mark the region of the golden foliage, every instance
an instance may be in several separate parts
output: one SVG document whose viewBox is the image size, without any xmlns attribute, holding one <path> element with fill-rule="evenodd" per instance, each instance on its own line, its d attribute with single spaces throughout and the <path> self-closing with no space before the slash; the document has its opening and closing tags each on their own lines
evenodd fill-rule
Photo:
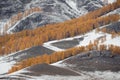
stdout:
<svg viewBox="0 0 120 80">
<path fill-rule="evenodd" d="M 97 27 L 99 27 L 103 25 L 111 23 L 119 20 L 119 15 L 111 15 L 103 17 L 99 17 L 102 16 L 104 14 L 108 13 L 108 12 L 113 10 L 119 7 L 120 5 L 120 3 L 116 3 L 118 2 L 111 4 L 104 7 L 95 11 L 89 13 L 79 18 L 68 21 L 66 21 L 62 23 L 47 25 L 43 27 L 38 28 L 34 30 L 25 30 L 21 32 L 14 34 L 2 36 L 0 38 L 0 55 L 9 54 L 12 52 L 15 52 L 20 50 L 24 50 L 25 48 L 29 48 L 33 46 L 42 45 L 44 42 L 52 40 L 65 38 L 74 36 L 78 35 L 83 34 Z M 20 13 L 19 15 L 21 15 Z M 27 15 L 27 12 L 26 13 Z"/>
<path fill-rule="evenodd" d="M 120 50 L 119 52 L 120 48 L 120 47 L 111 45 L 108 46 L 108 49 L 107 48 L 107 46 L 105 45 L 95 46 L 97 45 L 91 43 L 87 46 L 89 47 L 80 46 L 82 47 L 76 47 L 69 49 L 65 51 L 57 52 L 55 52 L 49 55 L 47 54 L 45 54 L 41 56 L 39 56 L 32 58 L 27 59 L 20 62 L 15 65 L 10 69 L 8 73 L 11 73 L 27 67 L 32 66 L 38 64 L 47 63 L 48 64 L 55 63 L 56 62 L 67 58 L 81 53 L 84 52 L 94 50 L 102 51 L 106 50 L 109 50 L 114 54 L 112 55 L 117 54 L 119 54 L 120 56 Z M 93 47 L 98 47 L 96 49 Z"/>
</svg>

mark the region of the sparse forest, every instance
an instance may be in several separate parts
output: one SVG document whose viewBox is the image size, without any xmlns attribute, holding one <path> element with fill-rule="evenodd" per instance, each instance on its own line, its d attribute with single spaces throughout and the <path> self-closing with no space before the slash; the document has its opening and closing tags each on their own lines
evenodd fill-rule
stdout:
<svg viewBox="0 0 120 80">
<path fill-rule="evenodd" d="M 114 56 L 116 54 L 120 54 L 120 47 L 112 45 L 110 45 L 109 44 L 108 49 L 106 45 L 99 45 L 99 46 L 93 43 L 90 43 L 89 45 L 85 47 L 84 46 L 78 47 L 76 47 L 66 50 L 67 51 L 55 52 L 49 55 L 47 54 L 45 54 L 41 56 L 39 56 L 32 58 L 27 59 L 20 62 L 15 65 L 10 69 L 8 73 L 10 73 L 20 70 L 24 68 L 38 64 L 46 63 L 49 64 L 54 63 L 61 60 L 65 59 L 69 57 L 74 56 L 83 52 L 89 52 L 87 51 L 97 50 L 102 52 L 103 51 L 108 50 L 112 52 L 112 55 L 110 56 Z"/>
<path fill-rule="evenodd" d="M 119 20 L 120 16 L 116 14 L 114 15 L 110 15 L 103 17 L 99 17 L 101 16 L 119 7 L 120 7 L 120 0 L 116 0 L 118 1 L 112 4 L 110 4 L 102 8 L 89 13 L 79 18 L 68 21 L 66 21 L 62 23 L 46 25 L 46 26 L 38 28 L 34 30 L 25 30 L 21 32 L 9 35 L 7 34 L 3 36 L 0 37 L 0 55 L 11 54 L 9 53 L 15 52 L 20 50 L 24 50 L 24 49 L 39 45 L 41 45 L 45 42 L 52 40 L 58 39 L 62 39 L 68 37 L 70 37 L 78 35 L 83 34 L 94 29 L 103 25 L 105 25 Z"/>
</svg>

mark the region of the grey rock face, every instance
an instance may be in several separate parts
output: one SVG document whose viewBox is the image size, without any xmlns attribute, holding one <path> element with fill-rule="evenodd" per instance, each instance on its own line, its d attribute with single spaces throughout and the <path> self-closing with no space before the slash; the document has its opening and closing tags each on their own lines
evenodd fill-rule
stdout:
<svg viewBox="0 0 120 80">
<path fill-rule="evenodd" d="M 32 15 L 28 17 L 23 20 L 21 20 L 19 24 L 17 24 L 14 28 L 9 30 L 9 32 L 17 32 L 21 31 L 25 29 L 33 29 L 37 27 L 52 23 L 62 22 L 66 20 L 69 20 L 73 18 L 76 18 L 82 15 L 88 13 L 86 12 L 92 11 L 101 7 L 105 4 L 101 3 L 103 2 L 99 0 L 26 0 L 28 1 L 24 0 L 15 0 L 17 1 L 11 0 L 1 0 L 0 7 L 0 17 L 4 19 L 4 18 L 8 18 L 14 14 L 16 14 L 18 12 L 25 11 L 23 10 L 28 9 L 32 7 L 39 7 L 43 10 L 39 13 L 35 13 Z"/>
<path fill-rule="evenodd" d="M 0 0 L 0 19 L 5 19 L 9 18 L 13 15 L 19 12 L 24 11 L 24 7 L 26 4 L 31 2 L 31 0 Z"/>
<path fill-rule="evenodd" d="M 119 21 L 114 23 L 110 25 L 109 24 L 106 28 L 108 33 L 109 32 L 115 31 L 116 33 L 119 32 L 120 32 L 120 22 Z"/>
</svg>

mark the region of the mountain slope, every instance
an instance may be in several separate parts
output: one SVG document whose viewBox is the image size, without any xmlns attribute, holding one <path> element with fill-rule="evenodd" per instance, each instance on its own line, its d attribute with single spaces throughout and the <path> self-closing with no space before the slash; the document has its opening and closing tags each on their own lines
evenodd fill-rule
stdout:
<svg viewBox="0 0 120 80">
<path fill-rule="evenodd" d="M 18 14 L 16 13 L 21 12 L 25 10 L 26 9 L 26 5 L 30 3 L 31 3 L 32 0 L 25 0 L 27 1 L 23 0 L 0 0 L 0 20 L 4 20 L 8 19 L 15 14 Z"/>
<path fill-rule="evenodd" d="M 36 13 L 28 17 L 24 20 L 21 20 L 20 23 L 15 26 L 14 27 L 14 28 L 8 30 L 8 33 L 13 32 L 17 32 L 27 29 L 33 29 L 39 26 L 43 26 L 43 25 L 55 23 L 60 22 L 64 22 L 62 21 L 73 19 L 71 18 L 76 18 L 80 16 L 89 12 L 90 11 L 92 11 L 101 7 L 104 5 L 100 0 L 90 0 L 92 1 L 86 0 L 48 0 L 50 1 L 46 0 L 34 0 L 27 2 L 27 1 L 25 2 L 21 0 L 16 0 L 18 1 L 16 5 L 21 3 L 22 4 L 22 8 L 17 7 L 19 11 L 23 11 L 27 9 L 30 9 L 32 7 L 39 7 L 43 10 L 42 11 L 41 13 Z M 5 9 L 4 9 L 3 5 L 2 7 L 1 16 L 2 17 L 4 11 L 9 15 L 8 16 L 13 15 L 13 14 L 14 13 L 17 12 L 17 11 L 14 12 L 10 14 L 8 14 L 8 13 L 6 9 L 9 9 L 5 7 Z M 3 4 L 6 5 L 7 5 L 7 1 Z M 10 6 L 13 7 L 15 6 Z M 11 2 L 12 4 L 12 1 Z"/>
<path fill-rule="evenodd" d="M 38 28 L 34 30 L 30 30 L 22 31 L 22 32 L 10 35 L 2 36 L 0 38 L 0 49 L 1 49 L 0 53 L 3 53 L 4 56 L 0 56 L 0 65 L 2 68 L 2 70 L 0 70 L 0 79 L 17 79 L 24 80 L 30 79 L 37 80 L 42 79 L 49 80 L 47 79 L 58 80 L 62 80 L 60 79 L 66 80 L 68 77 L 68 80 L 74 80 L 80 79 L 84 80 L 88 79 L 107 80 L 113 80 L 113 78 L 117 80 L 119 80 L 120 79 L 119 75 L 120 67 L 119 69 L 120 61 L 120 57 L 117 52 L 113 54 L 114 50 L 109 51 L 106 49 L 103 51 L 95 50 L 97 46 L 102 45 L 106 45 L 105 48 L 106 48 L 112 44 L 112 45 L 120 47 L 120 35 L 116 32 L 117 36 L 112 37 L 114 36 L 112 34 L 100 31 L 104 28 L 107 28 L 108 30 L 113 31 L 119 32 L 119 26 L 120 22 L 119 13 L 119 7 L 116 7 L 115 10 L 107 10 L 108 12 L 103 11 L 103 13 L 97 13 L 97 12 L 92 15 L 91 11 L 91 16 L 87 15 L 87 17 L 85 16 L 79 19 L 73 19 L 73 22 L 72 20 L 67 22 L 67 21 L 62 24 L 61 23 L 59 24 L 49 25 L 43 28 Z M 85 46 L 85 50 L 87 50 L 87 53 L 83 53 L 83 55 L 81 55 L 81 50 L 77 51 L 78 50 L 71 50 L 65 53 L 63 52 L 67 49 L 75 47 L 79 47 L 77 46 Z M 48 64 L 52 63 L 52 59 L 54 63 L 55 62 L 59 60 L 63 60 L 59 62 L 51 65 L 57 66 L 59 67 L 54 67 L 49 65 L 43 64 L 44 65 L 39 64 L 39 59 L 43 63 L 47 63 L 45 62 L 49 59 Z M 70 3 L 68 5 L 78 12 L 76 8 L 76 4 L 73 3 L 68 0 L 66 3 Z M 90 43 L 97 44 L 98 45 L 94 45 L 92 49 L 89 45 Z M 5 74 L 9 71 L 9 73 L 13 71 L 12 70 L 17 72 L 11 74 Z M 45 12 L 41 11 L 43 12 L 39 13 L 32 14 L 33 18 L 35 14 L 42 14 Z M 115 17 L 108 16 L 108 13 L 109 14 L 119 14 L 117 15 L 111 15 Z M 64 53 L 59 55 L 57 51 L 64 51 L 62 52 Z M 82 76 L 77 76 L 73 75 L 76 73 L 81 75 Z M 51 54 L 55 51 L 56 51 L 57 57 L 55 54 Z M 54 75 L 51 76 L 51 74 L 58 74 L 58 76 Z M 86 72 L 92 70 L 96 72 Z M 74 74 L 72 75 L 66 76 L 66 74 Z M 75 56 L 76 52 L 80 54 Z M 18 70 L 23 69 L 18 72 L 15 70 Z M 61 73 L 62 70 L 62 72 L 67 71 L 66 73 Z M 29 8 L 30 3 L 26 8 Z M 23 50 L 23 49 L 28 48 L 30 49 Z M 74 55 L 72 58 L 69 56 Z M 18 65 L 20 64 L 19 61 L 23 65 Z M 113 71 L 111 70 L 116 71 L 117 72 L 111 72 Z M 27 67 L 27 69 L 24 69 L 23 68 Z M 61 39 L 59 40 L 54 40 L 56 39 Z M 119 50 L 120 48 L 119 48 L 115 50 Z M 50 57 L 46 57 L 46 55 L 49 56 Z M 84 60 L 86 64 L 83 63 Z M 85 69 L 86 71 L 81 71 Z M 103 72 L 99 70 L 101 70 L 102 68 Z M 105 70 L 110 70 L 112 71 L 107 71 Z M 45 74 L 43 75 L 41 77 L 41 74 Z M 81 49 L 84 50 L 84 47 Z M 27 17 L 25 18 L 29 18 L 31 17 Z M 30 66 L 32 65 L 36 65 L 34 66 Z M 60 18 L 55 17 L 58 19 Z M 11 68 L 12 67 L 10 71 L 9 69 Z M 22 50 L 24 51 L 18 51 Z M 77 24 L 80 23 L 82 24 Z M 85 30 L 87 31 L 82 31 Z M 69 37 L 71 38 L 66 38 Z M 14 52 L 16 53 L 11 53 Z M 89 69 L 91 70 L 86 70 Z M 33 75 L 36 74 L 38 75 Z M 62 76 L 60 75 L 63 74 Z"/>
<path fill-rule="evenodd" d="M 85 33 L 97 27 L 99 27 L 106 24 L 112 23 L 119 20 L 119 15 L 112 15 L 103 17 L 99 17 L 99 16 L 103 16 L 106 12 L 107 10 L 107 13 L 114 10 L 115 9 L 119 7 L 119 5 L 120 4 L 114 3 L 116 4 L 106 6 L 102 8 L 95 11 L 91 12 L 86 15 L 83 16 L 79 18 L 68 21 L 66 21 L 63 23 L 56 24 L 52 25 L 48 25 L 42 28 L 38 28 L 34 30 L 29 30 L 23 31 L 19 33 L 10 35 L 5 36 L 1 36 L 0 39 L 1 37 L 1 49 L 0 47 L 1 54 L 13 52 L 17 50 L 18 51 L 22 49 L 29 48 L 33 46 L 41 45 L 43 43 L 47 41 L 58 39 L 60 39 L 81 34 Z M 6 49 L 2 48 L 4 44 L 5 48 Z M 18 46 L 16 48 L 16 45 L 20 45 Z M 118 5 L 118 6 L 114 6 L 114 5 Z M 113 7 L 112 9 L 109 7 Z M 10 44 L 13 43 L 15 44 Z M 27 39 L 27 43 L 26 41 Z"/>
</svg>

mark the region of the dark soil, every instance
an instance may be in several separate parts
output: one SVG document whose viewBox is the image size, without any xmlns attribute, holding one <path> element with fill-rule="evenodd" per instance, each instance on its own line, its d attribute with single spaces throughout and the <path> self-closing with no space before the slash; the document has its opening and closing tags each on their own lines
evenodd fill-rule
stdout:
<svg viewBox="0 0 120 80">
<path fill-rule="evenodd" d="M 39 56 L 44 54 L 47 53 L 45 54 L 50 54 L 54 52 L 54 51 L 51 50 L 42 46 L 35 46 L 37 47 L 33 47 L 29 49 L 19 52 L 15 53 L 17 54 L 12 55 L 7 59 L 10 61 L 14 61 L 12 60 L 19 61 L 33 57 Z"/>
<path fill-rule="evenodd" d="M 68 49 L 73 47 L 79 44 L 79 41 L 81 41 L 85 38 L 81 37 L 83 38 L 76 38 L 72 40 L 67 40 L 54 43 L 52 43 L 52 45 L 62 49 Z"/>
<path fill-rule="evenodd" d="M 78 76 L 79 74 L 75 72 L 71 71 L 70 70 L 58 67 L 46 64 L 40 64 L 38 65 L 37 65 L 27 68 L 27 71 L 30 71 L 30 73 L 22 73 L 22 74 L 34 76 L 47 75 L 58 75 L 71 76 Z"/>
<path fill-rule="evenodd" d="M 36 76 L 49 75 L 54 76 L 58 75 L 65 76 L 69 76 L 67 77 L 72 76 L 79 76 L 81 75 L 73 71 L 67 69 L 54 66 L 46 64 L 40 64 L 36 65 L 29 67 L 25 69 L 24 68 L 25 72 L 23 72 L 18 75 L 18 74 L 10 76 L 2 77 L 0 77 L 0 80 L 29 80 L 26 78 L 33 78 L 31 77 Z"/>
<path fill-rule="evenodd" d="M 88 71 L 104 71 L 108 70 L 118 72 L 116 71 L 120 71 L 120 57 L 119 55 L 115 55 L 113 56 L 110 51 L 93 51 L 86 53 L 77 55 L 77 56 L 72 57 L 63 62 L 64 63 L 68 63 L 68 67 L 70 67 L 74 69 L 74 70 L 81 71 L 81 70 Z M 69 66 L 70 63 L 71 65 L 72 63 L 73 67 Z"/>
<path fill-rule="evenodd" d="M 120 22 L 116 22 L 112 24 L 107 26 L 107 28 L 106 26 L 107 32 L 111 32 L 113 31 L 117 32 L 115 33 L 120 32 Z"/>
</svg>

